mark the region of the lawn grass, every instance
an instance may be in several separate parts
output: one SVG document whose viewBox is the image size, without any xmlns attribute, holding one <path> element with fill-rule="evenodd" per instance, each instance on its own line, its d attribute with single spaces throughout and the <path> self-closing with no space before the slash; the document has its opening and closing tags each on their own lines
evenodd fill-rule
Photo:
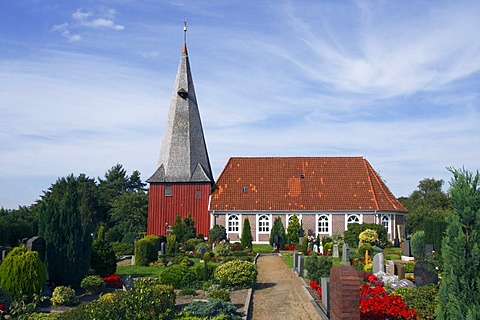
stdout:
<svg viewBox="0 0 480 320">
<path fill-rule="evenodd" d="M 293 267 L 293 255 L 291 254 L 282 254 L 281 257 L 283 261 L 289 269 L 292 269 Z"/>
<path fill-rule="evenodd" d="M 391 247 L 389 248 L 385 248 L 384 251 L 384 255 L 386 260 L 398 260 L 400 257 L 402 252 L 402 248 Z M 400 252 L 400 256 L 399 254 Z"/>
<path fill-rule="evenodd" d="M 273 252 L 273 248 L 271 245 L 267 244 L 254 244 L 253 247 L 253 252 L 256 253 L 271 253 Z"/>
<path fill-rule="evenodd" d="M 133 277 L 152 277 L 159 278 L 161 272 L 164 268 L 165 267 L 153 266 L 126 266 L 118 265 L 117 268 L 116 274 L 123 276 L 127 276 L 129 275 Z"/>
</svg>

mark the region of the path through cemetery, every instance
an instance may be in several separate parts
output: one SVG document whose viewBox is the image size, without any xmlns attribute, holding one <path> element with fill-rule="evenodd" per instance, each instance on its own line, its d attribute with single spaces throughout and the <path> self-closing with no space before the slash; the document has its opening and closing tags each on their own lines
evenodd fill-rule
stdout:
<svg viewBox="0 0 480 320">
<path fill-rule="evenodd" d="M 258 275 L 257 280 L 254 286 L 253 303 L 253 314 L 252 319 L 257 320 L 265 320 L 276 319 L 274 320 L 293 319 L 312 320 L 321 319 L 309 300 L 303 287 L 304 285 L 303 281 L 297 277 L 297 275 L 284 264 L 280 256 L 275 253 L 270 255 L 261 255 L 257 261 Z"/>
</svg>

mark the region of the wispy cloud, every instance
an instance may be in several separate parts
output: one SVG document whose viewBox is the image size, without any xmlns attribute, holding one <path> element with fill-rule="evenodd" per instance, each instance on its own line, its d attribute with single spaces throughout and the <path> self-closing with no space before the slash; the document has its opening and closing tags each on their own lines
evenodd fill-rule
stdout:
<svg viewBox="0 0 480 320">
<path fill-rule="evenodd" d="M 58 33 L 69 40 L 73 42 L 82 40 L 81 32 L 86 28 L 97 29 L 110 29 L 120 31 L 124 30 L 126 26 L 115 23 L 116 10 L 114 9 L 104 7 L 100 7 L 94 10 L 92 9 L 86 9 L 80 8 L 71 14 L 72 19 L 70 21 L 60 24 L 54 25 L 51 30 Z"/>
</svg>

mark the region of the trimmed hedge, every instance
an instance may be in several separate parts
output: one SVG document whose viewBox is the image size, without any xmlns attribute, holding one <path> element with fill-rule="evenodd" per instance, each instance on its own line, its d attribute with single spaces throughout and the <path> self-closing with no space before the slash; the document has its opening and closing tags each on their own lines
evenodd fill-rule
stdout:
<svg viewBox="0 0 480 320">
<path fill-rule="evenodd" d="M 160 247 L 160 238 L 156 236 L 150 235 L 138 240 L 135 244 L 135 264 L 137 265 L 144 266 L 148 265 L 149 262 L 158 260 L 158 251 Z"/>
</svg>

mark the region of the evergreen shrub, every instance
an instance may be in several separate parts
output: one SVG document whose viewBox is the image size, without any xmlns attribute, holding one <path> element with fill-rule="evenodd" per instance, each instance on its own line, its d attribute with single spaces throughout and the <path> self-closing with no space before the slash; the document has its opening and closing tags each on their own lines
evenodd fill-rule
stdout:
<svg viewBox="0 0 480 320">
<path fill-rule="evenodd" d="M 313 255 L 306 258 L 305 263 L 305 269 L 307 273 L 308 278 L 312 281 L 316 281 L 320 283 L 322 277 L 330 277 L 330 270 L 333 265 L 333 261 L 332 257 L 326 256 L 321 256 Z"/>
<path fill-rule="evenodd" d="M 244 250 L 248 250 L 251 251 L 252 249 L 253 238 L 252 236 L 250 223 L 248 218 L 245 218 L 244 221 L 242 230 L 241 241 L 241 246 L 242 246 Z"/>
<path fill-rule="evenodd" d="M 426 249 L 425 236 L 425 232 L 422 230 L 415 232 L 412 236 L 410 240 L 411 248 L 411 252 L 415 259 L 418 260 L 424 260 L 426 257 Z"/>
<path fill-rule="evenodd" d="M 135 242 L 135 265 L 146 266 L 150 262 L 158 260 L 158 252 L 160 244 L 159 241 L 159 237 L 151 235 L 149 235 Z"/>
<path fill-rule="evenodd" d="M 177 289 L 184 287 L 189 287 L 194 283 L 196 279 L 196 275 L 194 271 L 183 265 L 176 264 L 168 267 L 163 270 L 160 274 L 160 282 L 165 285 L 170 285 Z"/>
<path fill-rule="evenodd" d="M 236 314 L 236 307 L 230 302 L 225 301 L 220 299 L 210 299 L 207 301 L 195 301 L 191 303 L 185 307 L 185 311 L 189 314 L 203 319 L 211 319 L 211 318 L 223 315 L 227 315 L 226 319 L 235 320 L 239 320 L 243 318 Z"/>
<path fill-rule="evenodd" d="M 223 240 L 226 240 L 227 237 L 226 228 L 220 225 L 216 225 L 211 229 L 209 231 L 208 236 L 209 242 L 214 243 L 219 242 Z"/>
<path fill-rule="evenodd" d="M 234 287 L 248 287 L 252 286 L 255 281 L 257 275 L 257 271 L 256 266 L 252 263 L 247 261 L 239 260 L 232 260 L 234 261 L 229 261 L 219 266 L 215 269 L 214 276 L 215 279 L 226 285 Z"/>
<path fill-rule="evenodd" d="M 54 289 L 52 296 L 50 300 L 54 306 L 63 305 L 72 305 L 78 302 L 78 298 L 76 297 L 75 290 L 69 287 L 65 286 L 59 286 Z"/>
<path fill-rule="evenodd" d="M 13 249 L 7 256 L 0 266 L 0 288 L 9 294 L 15 301 L 27 296 L 27 300 L 31 300 L 33 296 L 41 293 L 45 287 L 47 275 L 45 266 L 40 260 L 37 252 L 28 250 L 24 245 Z"/>
<path fill-rule="evenodd" d="M 365 223 L 361 224 L 355 223 L 349 223 L 347 229 L 344 233 L 344 242 L 348 243 L 350 247 L 357 247 L 359 242 L 359 236 L 361 232 L 367 229 L 375 230 L 378 236 L 378 240 L 371 244 L 384 248 L 389 245 L 388 237 L 387 236 L 387 232 L 384 226 L 377 224 Z"/>
<path fill-rule="evenodd" d="M 101 240 L 95 240 L 92 247 L 91 264 L 91 268 L 101 277 L 105 277 L 115 273 L 117 265 L 116 257 L 115 253 L 111 244 L 105 241 Z"/>
<path fill-rule="evenodd" d="M 93 293 L 102 291 L 106 286 L 105 282 L 100 276 L 96 275 L 91 275 L 93 276 L 88 276 L 86 277 L 82 280 L 80 285 L 82 289 L 86 290 L 88 292 Z"/>
<path fill-rule="evenodd" d="M 133 255 L 134 253 L 134 247 L 133 243 L 132 243 L 111 242 L 110 241 L 110 245 L 111 245 L 116 257 L 119 257 L 117 258 L 127 255 Z"/>
<path fill-rule="evenodd" d="M 205 261 L 205 263 L 195 265 L 191 270 L 195 273 L 197 282 L 198 281 L 205 281 L 210 280 L 214 278 L 214 273 L 216 266 L 216 265 L 209 263 Z"/>
</svg>

